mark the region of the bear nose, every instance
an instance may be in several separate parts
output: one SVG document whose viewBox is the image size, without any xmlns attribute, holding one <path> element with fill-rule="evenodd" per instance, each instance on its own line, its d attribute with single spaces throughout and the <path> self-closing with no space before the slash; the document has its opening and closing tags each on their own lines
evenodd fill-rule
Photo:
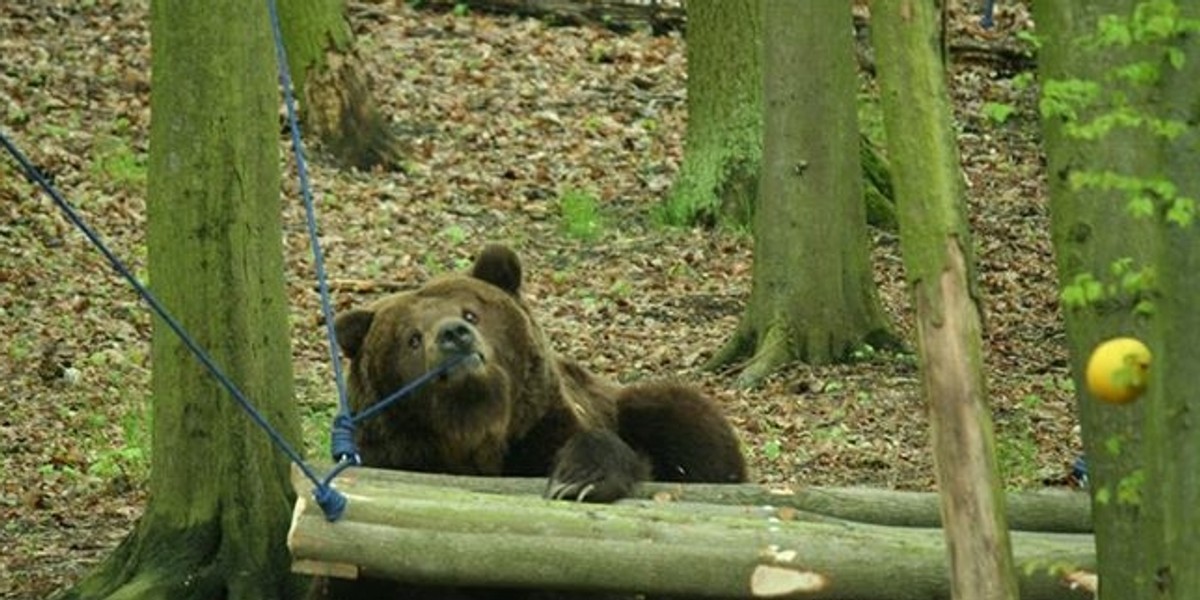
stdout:
<svg viewBox="0 0 1200 600">
<path fill-rule="evenodd" d="M 465 321 L 459 319 L 440 325 L 436 337 L 437 348 L 444 352 L 457 354 L 473 351 L 475 344 L 475 334 L 473 328 Z"/>
</svg>

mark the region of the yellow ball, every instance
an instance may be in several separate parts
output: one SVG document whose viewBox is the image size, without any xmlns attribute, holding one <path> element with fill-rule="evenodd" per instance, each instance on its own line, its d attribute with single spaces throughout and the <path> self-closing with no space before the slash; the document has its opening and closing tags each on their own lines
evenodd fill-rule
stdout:
<svg viewBox="0 0 1200 600">
<path fill-rule="evenodd" d="M 1098 345 L 1091 354 L 1086 369 L 1086 384 L 1092 395 L 1103 401 L 1116 404 L 1123 404 L 1131 402 L 1140 396 L 1146 387 L 1151 359 L 1151 353 L 1144 343 L 1137 339 L 1126 337 L 1118 337 L 1106 341 Z"/>
</svg>

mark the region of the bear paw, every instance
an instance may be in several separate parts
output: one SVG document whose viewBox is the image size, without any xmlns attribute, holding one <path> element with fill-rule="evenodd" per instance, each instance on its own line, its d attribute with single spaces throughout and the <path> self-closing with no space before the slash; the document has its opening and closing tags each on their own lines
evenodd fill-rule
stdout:
<svg viewBox="0 0 1200 600">
<path fill-rule="evenodd" d="M 558 452 L 545 494 L 546 498 L 602 503 L 611 502 L 628 495 L 636 483 L 647 478 L 649 474 L 649 466 L 615 433 L 609 430 L 598 429 L 581 432 L 572 437 Z"/>
</svg>

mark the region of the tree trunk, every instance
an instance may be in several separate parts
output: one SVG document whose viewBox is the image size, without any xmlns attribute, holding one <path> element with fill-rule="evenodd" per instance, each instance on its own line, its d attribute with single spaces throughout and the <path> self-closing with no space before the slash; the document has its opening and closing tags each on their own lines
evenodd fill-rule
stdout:
<svg viewBox="0 0 1200 600">
<path fill-rule="evenodd" d="M 1200 399 L 1196 393 L 1196 377 L 1200 370 L 1200 354 L 1195 346 L 1200 337 L 1200 315 L 1195 304 L 1200 297 L 1200 231 L 1193 215 L 1182 224 L 1159 217 L 1160 246 L 1156 263 L 1162 293 L 1156 299 L 1154 335 L 1157 342 L 1145 415 L 1146 473 L 1140 493 L 1150 520 L 1161 528 L 1155 536 L 1144 533 L 1136 545 L 1149 557 L 1145 569 L 1134 576 L 1145 583 L 1140 596 L 1176 600 L 1200 598 L 1200 476 L 1200 430 L 1195 421 L 1200 412 Z M 1194 29 L 1153 48 L 1163 67 L 1162 79 L 1150 91 L 1156 102 L 1146 107 L 1146 113 L 1186 124 L 1186 130 L 1178 138 L 1156 140 L 1161 169 L 1154 174 L 1164 176 L 1179 189 L 1176 204 L 1200 200 L 1200 68 L 1200 42 Z M 1167 46 L 1183 52 L 1186 57 L 1179 69 L 1168 67 L 1162 59 Z M 1200 8 L 1194 3 L 1178 3 L 1193 28 L 1200 25 Z"/>
<path fill-rule="evenodd" d="M 664 208 L 665 219 L 673 224 L 714 223 L 724 217 L 734 223 L 748 223 L 756 197 L 762 154 L 762 135 L 760 41 L 761 35 L 760 0 L 691 0 L 687 5 L 689 23 L 685 34 L 688 67 L 687 96 L 688 127 L 686 133 L 684 157 L 679 175 Z"/>
<path fill-rule="evenodd" d="M 1135 219 L 1128 214 L 1126 194 L 1118 190 L 1075 186 L 1071 180 L 1083 174 L 1109 171 L 1137 177 L 1157 177 L 1167 163 L 1153 136 L 1139 128 L 1118 128 L 1095 140 L 1073 134 L 1072 128 L 1113 107 L 1106 100 L 1077 108 L 1075 117 L 1051 108 L 1052 87 L 1071 80 L 1092 82 L 1112 90 L 1110 74 L 1123 65 L 1142 60 L 1161 62 L 1161 51 L 1141 46 L 1098 49 L 1080 42 L 1083 35 L 1096 33 L 1102 15 L 1130 15 L 1136 2 L 1129 0 L 1068 0 L 1033 3 L 1043 45 L 1039 57 L 1043 96 L 1043 123 L 1051 197 L 1052 231 L 1060 282 L 1064 290 L 1064 313 L 1092 494 L 1098 561 L 1106 577 L 1101 597 L 1109 600 L 1165 597 L 1155 591 L 1161 565 L 1151 548 L 1165 541 L 1156 531 L 1158 511 L 1144 503 L 1147 468 L 1154 463 L 1149 447 L 1150 401 L 1114 407 L 1097 400 L 1087 392 L 1082 377 L 1089 354 L 1098 342 L 1117 335 L 1144 337 L 1150 332 L 1147 320 L 1135 312 L 1136 305 L 1151 295 L 1144 290 L 1124 290 L 1111 274 L 1114 264 L 1129 264 L 1134 273 L 1152 262 L 1156 246 L 1153 218 Z M 1142 109 L 1156 105 L 1158 90 L 1143 86 L 1122 86 L 1123 103 Z M 1167 321 L 1159 308 L 1163 324 L 1186 336 L 1189 316 Z M 1183 460 L 1183 446 L 1167 450 L 1171 460 Z M 1193 354 L 1195 349 L 1187 349 L 1177 360 Z M 1194 480 L 1195 470 L 1180 475 Z M 1187 57 L 1193 64 L 1200 56 Z"/>
<path fill-rule="evenodd" d="M 923 387 L 930 412 L 933 452 L 953 581 L 954 599 L 1016 599 L 1017 595 L 1001 480 L 998 474 L 993 430 L 983 377 L 981 323 L 970 234 L 965 215 L 964 191 L 943 68 L 935 49 L 939 34 L 934 4 L 919 0 L 877 0 L 872 6 L 872 24 L 885 125 L 892 164 L 897 167 L 895 179 L 902 250 L 915 305 Z"/>
<path fill-rule="evenodd" d="M 785 363 L 798 360 L 821 365 L 842 359 L 866 342 L 877 347 L 895 345 L 876 295 L 868 258 L 855 96 L 856 88 L 850 3 L 829 2 L 767 2 L 763 4 L 765 132 L 762 181 L 754 223 L 755 249 L 752 290 L 747 310 L 732 339 L 710 360 L 709 367 L 732 365 L 750 356 L 738 380 L 741 385 L 754 385 Z"/>
<path fill-rule="evenodd" d="M 679 225 L 700 223 L 710 225 L 722 221 L 736 225 L 751 224 L 755 210 L 761 174 L 763 144 L 762 85 L 762 2 L 758 0 L 691 0 L 687 5 L 686 49 L 688 66 L 687 103 L 688 122 L 683 163 L 675 184 L 662 209 L 666 222 Z M 891 201 L 890 177 L 886 164 L 867 138 L 861 138 L 862 169 L 870 184 L 862 200 L 868 204 L 867 217 L 871 225 L 894 231 L 894 216 Z"/>
<path fill-rule="evenodd" d="M 236 1 L 182 2 L 154 1 L 151 6 L 153 88 L 148 213 L 149 270 L 156 295 L 290 441 L 299 441 L 299 422 L 292 403 L 290 352 L 280 231 L 276 67 L 265 4 Z M 152 343 L 153 438 L 149 504 L 137 527 L 104 564 L 64 596 L 68 598 L 259 599 L 295 597 L 297 579 L 288 573 L 289 558 L 284 544 L 291 496 L 287 462 L 160 320 L 155 322 Z"/>
<path fill-rule="evenodd" d="M 897 528 L 840 521 L 805 522 L 783 518 L 765 506 L 718 512 L 683 503 L 655 502 L 632 505 L 599 506 L 469 492 L 448 488 L 398 484 L 361 477 L 338 483 L 351 499 L 344 518 L 331 524 L 307 498 L 310 483 L 297 479 L 298 500 L 288 542 L 299 567 L 351 576 L 359 572 L 415 583 L 659 593 L 711 597 L 795 597 L 897 600 L 950 598 L 942 534 L 936 529 Z M 1022 599 L 1088 598 L 1089 594 L 1069 588 L 1068 579 L 1089 576 L 1092 559 L 1091 536 L 1021 532 L 1014 535 L 1022 574 Z"/>
<path fill-rule="evenodd" d="M 933 493 L 856 487 L 798 487 L 751 484 L 686 484 L 645 482 L 636 487 L 633 497 L 620 502 L 641 503 L 648 500 L 685 502 L 694 506 L 700 503 L 727 506 L 766 506 L 778 508 L 782 514 L 798 514 L 797 518 L 833 519 L 902 527 L 940 528 L 942 524 L 937 493 Z M 1087 494 L 1068 490 L 1037 490 L 1008 493 L 1006 503 L 1009 526 L 1014 530 L 1064 533 L 1088 533 L 1092 531 Z M 338 488 L 352 490 L 365 480 L 364 486 L 373 488 L 400 485 L 452 487 L 482 493 L 536 496 L 544 492 L 545 478 L 509 478 L 458 476 L 364 468 L 357 468 L 338 476 Z M 318 472 L 327 472 L 329 466 L 318 466 Z M 304 485 L 303 481 L 294 481 L 294 485 Z"/>
<path fill-rule="evenodd" d="M 297 94 L 300 98 L 304 123 L 320 140 L 329 154 L 342 164 L 364 170 L 378 167 L 402 168 L 403 152 L 401 144 L 371 94 L 364 67 L 354 47 L 353 35 L 345 16 L 343 0 L 280 0 L 279 7 L 290 71 Z"/>
</svg>

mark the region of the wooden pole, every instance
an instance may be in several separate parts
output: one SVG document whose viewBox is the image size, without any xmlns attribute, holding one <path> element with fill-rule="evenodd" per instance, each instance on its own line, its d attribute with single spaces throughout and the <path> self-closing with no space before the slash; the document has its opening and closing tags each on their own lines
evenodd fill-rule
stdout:
<svg viewBox="0 0 1200 600">
<path fill-rule="evenodd" d="M 893 600 L 950 598 L 943 537 L 938 529 L 890 527 L 825 518 L 805 521 L 776 506 L 714 506 L 672 501 L 641 501 L 611 505 L 592 505 L 398 482 L 393 472 L 353 468 L 335 481 L 350 501 L 343 519 L 330 523 L 311 500 L 311 482 L 295 477 L 298 498 L 288 542 L 298 570 L 326 575 L 383 577 L 418 584 L 439 584 L 546 589 L 616 591 L 715 597 L 749 597 L 802 596 Z M 1067 578 L 1087 577 L 1094 559 L 1090 534 L 1019 533 L 1015 535 L 1024 599 L 1084 598 L 1071 588 Z"/>
</svg>

